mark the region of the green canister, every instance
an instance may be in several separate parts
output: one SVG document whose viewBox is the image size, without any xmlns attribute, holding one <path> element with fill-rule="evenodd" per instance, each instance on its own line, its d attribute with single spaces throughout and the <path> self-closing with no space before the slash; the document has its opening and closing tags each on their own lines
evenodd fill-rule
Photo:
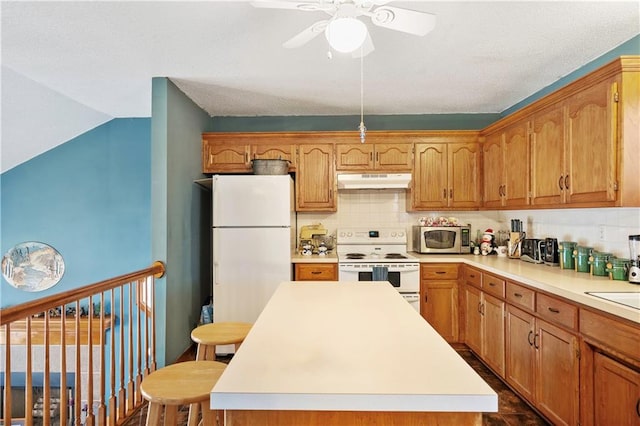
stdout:
<svg viewBox="0 0 640 426">
<path fill-rule="evenodd" d="M 575 251 L 574 249 L 575 271 L 580 272 L 589 273 L 590 271 L 589 258 L 592 252 L 593 248 L 591 247 L 580 246 L 576 246 Z"/>
<path fill-rule="evenodd" d="M 560 265 L 561 269 L 575 269 L 575 264 L 574 260 L 573 253 L 577 244 L 576 242 L 567 241 L 563 241 L 558 244 L 559 252 L 559 257 Z"/>
<path fill-rule="evenodd" d="M 607 276 L 606 266 L 610 259 L 614 258 L 613 254 L 609 253 L 593 251 L 589 259 L 590 269 L 591 275 L 598 276 Z"/>
<path fill-rule="evenodd" d="M 619 258 L 612 258 L 607 264 L 606 270 L 609 274 L 609 278 L 613 280 L 628 281 L 628 274 L 631 261 L 629 259 Z"/>
</svg>

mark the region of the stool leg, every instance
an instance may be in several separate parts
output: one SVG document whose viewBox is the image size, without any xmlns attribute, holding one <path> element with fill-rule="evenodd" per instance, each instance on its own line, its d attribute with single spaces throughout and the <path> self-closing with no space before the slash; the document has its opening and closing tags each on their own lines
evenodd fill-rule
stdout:
<svg viewBox="0 0 640 426">
<path fill-rule="evenodd" d="M 188 426 L 196 426 L 198 425 L 199 417 L 199 412 L 200 404 L 198 403 L 192 403 L 194 404 L 190 404 L 188 420 Z"/>
<path fill-rule="evenodd" d="M 205 360 L 206 356 L 206 353 L 207 349 L 206 345 L 199 343 L 197 347 L 197 349 L 196 360 L 200 361 L 201 360 Z"/>
<path fill-rule="evenodd" d="M 216 418 L 215 411 L 210 409 L 209 405 L 209 401 L 201 402 L 202 419 L 200 424 L 204 426 L 210 426 L 216 425 Z"/>
<path fill-rule="evenodd" d="M 160 420 L 162 412 L 162 405 L 157 403 L 150 402 L 148 405 L 147 417 L 146 422 L 146 426 L 156 426 L 160 425 Z"/>
<path fill-rule="evenodd" d="M 173 426 L 177 425 L 177 416 L 178 406 L 174 405 L 167 405 L 165 408 L 165 415 L 164 422 L 165 426 L 170 425 L 168 426 Z"/>
</svg>

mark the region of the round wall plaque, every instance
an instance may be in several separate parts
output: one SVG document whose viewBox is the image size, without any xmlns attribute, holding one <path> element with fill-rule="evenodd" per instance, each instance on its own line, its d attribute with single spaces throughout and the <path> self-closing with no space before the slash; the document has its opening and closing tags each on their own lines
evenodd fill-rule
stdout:
<svg viewBox="0 0 640 426">
<path fill-rule="evenodd" d="M 63 276 L 65 269 L 64 261 L 60 253 L 52 247 L 44 243 L 31 241 L 18 244 L 13 247 L 3 256 L 1 265 L 3 277 L 9 284 L 18 289 L 31 292 L 43 291 L 57 284 Z"/>
</svg>

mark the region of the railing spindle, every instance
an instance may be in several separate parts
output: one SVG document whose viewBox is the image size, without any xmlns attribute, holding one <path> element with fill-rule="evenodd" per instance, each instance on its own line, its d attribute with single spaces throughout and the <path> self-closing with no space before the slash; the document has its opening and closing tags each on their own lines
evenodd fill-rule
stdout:
<svg viewBox="0 0 640 426">
<path fill-rule="evenodd" d="M 115 315 L 115 292 L 113 288 L 110 291 L 111 304 L 110 315 L 111 328 L 110 333 L 110 395 L 108 403 L 109 421 L 109 425 L 115 425 L 117 420 L 118 410 L 116 395 L 116 371 L 115 358 L 116 354 L 115 337 L 115 330 L 116 326 Z"/>
<path fill-rule="evenodd" d="M 140 293 L 139 288 L 140 280 L 136 280 L 137 291 L 135 292 L 136 296 L 136 302 L 138 307 L 136 310 L 136 316 L 137 346 L 136 350 L 137 354 L 136 381 L 136 404 L 142 401 L 142 396 L 139 391 L 142 379 L 142 370 L 141 362 L 142 340 L 141 332 L 142 334 L 141 319 L 141 308 L 140 300 L 138 300 L 138 296 Z"/>
<path fill-rule="evenodd" d="M 75 306 L 75 347 L 76 351 L 75 356 L 75 396 L 74 398 L 75 424 L 81 424 L 82 408 L 82 404 L 81 367 L 81 358 L 80 319 L 81 307 L 80 300 L 77 300 Z"/>
<path fill-rule="evenodd" d="M 50 426 L 50 404 L 51 392 L 50 387 L 51 383 L 50 370 L 50 365 L 51 361 L 50 356 L 50 311 L 46 309 L 44 316 L 44 370 L 43 383 L 42 406 L 42 412 L 43 426 Z"/>
<path fill-rule="evenodd" d="M 65 306 L 63 305 L 59 308 L 61 309 L 60 338 L 60 373 L 59 396 L 59 402 L 60 424 L 66 424 L 68 417 L 67 381 L 66 350 L 67 346 L 66 337 L 66 315 Z"/>
<path fill-rule="evenodd" d="M 88 318 L 87 341 L 87 405 L 86 422 L 87 426 L 91 426 L 94 425 L 95 416 L 93 408 L 94 388 L 94 380 L 93 374 L 94 370 L 93 365 L 93 338 L 92 333 L 94 312 L 93 305 L 93 296 L 89 296 L 88 301 Z"/>
<path fill-rule="evenodd" d="M 128 305 L 129 309 L 128 320 L 128 336 L 129 344 L 128 342 L 129 354 L 128 360 L 129 370 L 129 380 L 127 389 L 128 405 L 128 412 L 132 411 L 136 405 L 137 396 L 135 395 L 138 391 L 134 384 L 133 359 L 133 325 L 132 327 L 133 319 L 133 284 L 129 282 L 129 301 Z"/>
<path fill-rule="evenodd" d="M 25 319 L 26 327 L 26 346 L 25 350 L 26 354 L 25 359 L 25 422 L 29 424 L 33 423 L 33 413 L 32 409 L 34 405 L 33 396 L 32 369 L 32 343 L 31 345 L 32 338 L 31 317 L 27 316 Z"/>
<path fill-rule="evenodd" d="M 4 371 L 5 377 L 4 400 L 3 413 L 4 411 L 4 425 L 11 425 L 11 412 L 12 402 L 11 387 L 11 353 L 10 324 L 7 324 L 5 328 L 5 366 Z"/>
</svg>

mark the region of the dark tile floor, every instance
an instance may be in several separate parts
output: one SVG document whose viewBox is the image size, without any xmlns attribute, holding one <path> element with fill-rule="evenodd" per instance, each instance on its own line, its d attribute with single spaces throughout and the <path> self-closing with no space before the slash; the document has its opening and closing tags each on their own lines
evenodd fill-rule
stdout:
<svg viewBox="0 0 640 426">
<path fill-rule="evenodd" d="M 457 348 L 456 350 L 462 357 L 487 383 L 498 394 L 499 408 L 498 413 L 483 413 L 483 426 L 545 426 L 550 424 L 541 417 L 532 409 L 519 397 L 512 391 L 477 358 L 469 349 Z M 128 419 L 122 426 L 134 426 L 145 425 L 146 415 L 146 404 Z M 179 425 L 186 425 L 188 412 L 188 407 L 181 407 Z M 230 358 L 223 358 L 219 361 L 228 362 Z"/>
</svg>

